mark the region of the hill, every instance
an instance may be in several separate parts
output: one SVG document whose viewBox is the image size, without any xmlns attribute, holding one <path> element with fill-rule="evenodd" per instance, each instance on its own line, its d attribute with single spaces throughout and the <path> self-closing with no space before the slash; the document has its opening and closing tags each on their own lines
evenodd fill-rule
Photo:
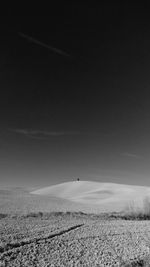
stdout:
<svg viewBox="0 0 150 267">
<path fill-rule="evenodd" d="M 72 182 L 68 182 L 55 185 L 48 187 L 42 188 L 31 192 L 32 194 L 44 196 L 51 196 L 59 198 L 66 199 L 70 201 L 81 203 L 87 205 L 102 206 L 107 208 L 110 207 L 110 210 L 118 210 L 118 208 L 123 207 L 134 201 L 137 205 L 141 205 L 142 202 L 145 197 L 148 196 L 150 197 L 150 187 L 142 186 L 129 185 L 110 183 L 106 183 L 87 181 L 76 181 Z"/>
</svg>

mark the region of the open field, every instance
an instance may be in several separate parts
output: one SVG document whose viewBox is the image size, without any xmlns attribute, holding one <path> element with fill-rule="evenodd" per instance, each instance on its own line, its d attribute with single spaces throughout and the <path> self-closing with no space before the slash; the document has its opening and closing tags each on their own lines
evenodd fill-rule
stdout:
<svg viewBox="0 0 150 267">
<path fill-rule="evenodd" d="M 30 194 L 29 190 L 5 188 L 0 190 L 0 266 L 12 267 L 35 266 L 44 266 L 68 267 L 79 266 L 91 267 L 100 266 L 150 266 L 150 220 L 143 220 L 150 218 L 150 207 L 149 198 L 146 199 L 143 213 L 138 213 L 132 202 L 128 204 L 130 213 L 122 212 L 118 212 L 119 208 L 124 207 L 106 201 L 105 205 L 92 205 L 88 205 L 67 199 L 53 196 L 36 194 Z M 88 191 L 87 188 L 83 193 L 85 200 L 85 195 L 94 194 L 95 191 Z M 103 189 L 106 199 L 109 192 Z M 70 192 L 67 187 L 67 193 L 69 196 Z M 73 188 L 75 194 L 77 190 Z M 78 194 L 81 196 L 82 190 Z M 96 192 L 96 198 L 98 197 Z"/>
<path fill-rule="evenodd" d="M 17 216 L 13 218 L 8 217 L 0 219 L 0 234 L 1 238 L 0 245 L 0 266 L 50 266 L 94 266 L 145 266 L 137 263 L 142 264 L 143 260 L 150 256 L 150 221 L 131 221 L 107 219 L 102 216 L 91 215 L 79 213 L 56 213 L 44 214 L 40 213 L 26 216 Z"/>
<path fill-rule="evenodd" d="M 19 214 L 27 214 L 31 212 L 40 212 L 67 211 L 80 211 L 88 213 L 115 212 L 121 212 L 133 199 L 136 204 L 140 206 L 145 196 L 150 197 L 150 188 L 148 187 L 126 185 L 107 183 L 102 183 L 86 181 L 73 182 L 69 182 L 37 190 L 28 190 L 21 188 L 4 188 L 0 190 L 0 213 Z"/>
<path fill-rule="evenodd" d="M 101 206 L 100 207 L 93 205 L 87 205 L 79 203 L 75 203 L 71 201 L 65 199 L 61 199 L 57 197 L 56 197 L 37 195 L 30 194 L 29 192 L 14 192 L 10 194 L 5 194 L 5 195 L 0 193 L 0 213 L 15 214 L 27 214 L 33 212 L 37 212 L 41 211 L 41 212 L 66 211 L 84 211 L 90 213 L 94 211 L 94 212 L 98 212 L 105 211 L 105 210 L 106 209 Z"/>
<path fill-rule="evenodd" d="M 91 209 L 99 212 L 103 212 L 122 211 L 130 202 L 134 202 L 138 207 L 142 206 L 144 197 L 150 198 L 150 187 L 142 186 L 130 185 L 111 183 L 107 183 L 88 181 L 74 181 L 72 182 L 68 182 L 55 185 L 47 187 L 32 191 L 31 193 L 38 196 L 55 197 L 63 199 L 61 200 L 66 200 L 72 203 L 76 203 L 76 205 L 80 205 L 80 207 L 91 207 Z"/>
</svg>

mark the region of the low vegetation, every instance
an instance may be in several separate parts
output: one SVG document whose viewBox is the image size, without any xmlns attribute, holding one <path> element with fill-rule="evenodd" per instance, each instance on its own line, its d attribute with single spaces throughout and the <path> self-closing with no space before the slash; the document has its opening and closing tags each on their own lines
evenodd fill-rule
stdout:
<svg viewBox="0 0 150 267">
<path fill-rule="evenodd" d="M 118 212 L 110 214 L 109 217 L 112 218 L 116 219 L 133 220 L 150 220 L 150 198 L 148 197 L 146 197 L 143 201 L 139 207 L 136 202 L 133 201 L 128 204 L 122 212 Z"/>
</svg>

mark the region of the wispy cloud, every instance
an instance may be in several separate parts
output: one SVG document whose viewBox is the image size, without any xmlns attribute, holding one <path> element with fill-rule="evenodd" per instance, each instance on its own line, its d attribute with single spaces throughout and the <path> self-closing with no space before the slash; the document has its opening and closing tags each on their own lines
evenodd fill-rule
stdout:
<svg viewBox="0 0 150 267">
<path fill-rule="evenodd" d="M 47 131 L 37 130 L 21 129 L 10 129 L 8 130 L 17 134 L 23 135 L 30 138 L 39 139 L 47 139 L 49 137 L 54 137 L 74 135 L 78 135 L 81 133 L 77 131 Z"/>
<path fill-rule="evenodd" d="M 137 159 L 141 158 L 141 156 L 137 154 L 125 152 L 120 154 L 122 155 L 121 156 L 133 158 L 137 158 Z"/>
<path fill-rule="evenodd" d="M 35 44 L 50 50 L 62 56 L 69 57 L 70 57 L 70 55 L 62 50 L 54 47 L 47 44 L 44 44 L 46 43 L 40 41 L 35 38 L 21 32 L 18 32 L 19 36 L 20 36 L 25 39 Z"/>
</svg>

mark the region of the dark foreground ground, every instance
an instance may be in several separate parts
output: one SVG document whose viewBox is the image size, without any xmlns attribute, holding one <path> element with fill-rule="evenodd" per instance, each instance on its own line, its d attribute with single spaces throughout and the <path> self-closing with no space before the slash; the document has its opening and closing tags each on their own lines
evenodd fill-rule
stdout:
<svg viewBox="0 0 150 267">
<path fill-rule="evenodd" d="M 150 262 L 150 221 L 137 221 L 117 219 L 106 215 L 85 214 L 80 212 L 62 212 L 40 213 L 42 212 L 25 215 L 9 215 L 1 214 L 0 223 L 0 266 L 7 266 L 11 267 L 26 266 L 52 266 L 60 267 L 83 266 L 89 267 L 102 266 L 150 266 L 150 265 L 144 265 L 144 262 Z"/>
</svg>

